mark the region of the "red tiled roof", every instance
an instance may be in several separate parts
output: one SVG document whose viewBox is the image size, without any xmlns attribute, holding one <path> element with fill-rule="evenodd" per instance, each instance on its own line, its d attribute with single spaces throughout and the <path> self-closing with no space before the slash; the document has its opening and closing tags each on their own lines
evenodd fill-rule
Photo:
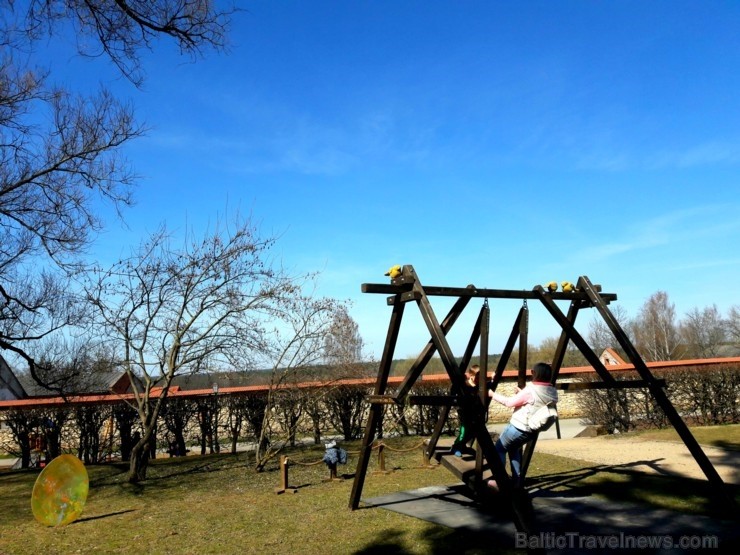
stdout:
<svg viewBox="0 0 740 555">
<path fill-rule="evenodd" d="M 6 409 L 56 406 L 68 404 L 107 404 L 134 400 L 134 393 L 111 393 L 105 394 L 68 396 L 66 400 L 61 397 L 45 397 L 0 401 L 0 410 Z M 687 367 L 705 367 L 740 364 L 740 357 L 651 362 L 645 363 L 650 370 L 666 370 Z M 296 384 L 300 388 L 318 388 L 345 385 L 373 385 L 377 378 L 359 378 L 318 382 L 307 382 Z M 218 395 L 240 395 L 270 391 L 270 385 L 222 387 L 218 389 Z M 214 395 L 213 389 L 182 390 L 179 386 L 171 386 L 168 396 L 178 398 L 194 398 Z M 591 366 L 560 368 L 559 377 L 595 373 Z M 425 375 L 420 378 L 423 383 L 449 383 L 449 376 L 445 374 Z M 634 371 L 634 365 L 630 364 L 607 365 L 608 372 Z M 388 379 L 389 385 L 400 384 L 406 376 L 395 376 Z M 518 370 L 504 370 L 503 378 L 517 378 Z M 149 397 L 155 398 L 160 395 L 162 388 L 153 388 Z M 527 374 L 531 374 L 531 369 L 527 369 Z M 287 388 L 292 385 L 282 385 Z"/>
</svg>

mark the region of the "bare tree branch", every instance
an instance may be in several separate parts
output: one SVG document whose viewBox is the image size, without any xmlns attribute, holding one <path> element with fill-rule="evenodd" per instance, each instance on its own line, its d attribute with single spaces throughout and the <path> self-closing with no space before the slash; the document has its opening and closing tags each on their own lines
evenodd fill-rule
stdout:
<svg viewBox="0 0 740 555">
<path fill-rule="evenodd" d="M 224 49 L 232 8 L 221 9 L 207 0 L 126 0 L 110 1 L 65 0 L 33 0 L 5 3 L 0 9 L 0 224 L 0 349 L 10 352 L 26 362 L 34 379 L 39 377 L 29 345 L 40 338 L 48 337 L 65 325 L 82 323 L 65 286 L 61 285 L 64 303 L 50 295 L 50 280 L 45 276 L 57 270 L 56 282 L 63 283 L 65 275 L 82 270 L 85 251 L 104 226 L 96 201 L 101 198 L 119 214 L 132 203 L 132 190 L 137 177 L 121 153 L 121 146 L 143 134 L 144 128 L 135 122 L 131 106 L 118 101 L 104 88 L 98 94 L 83 96 L 47 84 L 50 72 L 36 67 L 33 53 L 39 39 L 55 39 L 73 28 L 81 56 L 106 54 L 123 75 L 137 85 L 142 85 L 141 52 L 151 50 L 155 37 L 173 39 L 182 53 L 195 55 L 207 48 Z"/>
<path fill-rule="evenodd" d="M 120 350 L 123 367 L 131 381 L 144 433 L 138 453 L 150 436 L 172 381 L 178 375 L 202 371 L 205 361 L 228 361 L 228 352 L 262 348 L 266 343 L 263 321 L 290 310 L 294 298 L 300 293 L 300 281 L 271 266 L 267 254 L 273 240 L 260 238 L 249 221 L 238 220 L 231 229 L 219 225 L 202 239 L 188 236 L 182 249 L 173 248 L 166 230 L 162 229 L 145 242 L 132 256 L 90 276 L 86 284 L 87 300 L 96 310 L 99 335 L 106 337 Z M 128 480 L 135 481 L 143 478 L 135 464 L 140 458 L 133 456 Z M 155 397 L 151 391 L 158 386 L 163 389 Z"/>
</svg>

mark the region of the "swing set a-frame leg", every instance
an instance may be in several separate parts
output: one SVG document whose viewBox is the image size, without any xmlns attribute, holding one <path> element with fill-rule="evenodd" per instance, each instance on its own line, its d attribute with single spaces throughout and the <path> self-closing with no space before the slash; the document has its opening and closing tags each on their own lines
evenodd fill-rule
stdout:
<svg viewBox="0 0 740 555">
<path fill-rule="evenodd" d="M 363 441 L 361 448 L 349 503 L 350 509 L 356 510 L 359 506 L 361 496 L 372 450 L 372 446 L 378 426 L 383 414 L 383 405 L 372 404 L 370 408 Z M 380 395 L 384 393 L 388 382 L 393 355 L 398 337 L 405 305 L 400 300 L 400 295 L 396 295 L 396 300 L 391 317 L 385 346 L 379 367 L 375 390 L 375 394 Z"/>
<path fill-rule="evenodd" d="M 590 281 L 583 275 L 578 282 L 578 287 L 586 292 L 594 306 L 598 310 L 641 378 L 648 384 L 648 389 L 687 447 L 715 491 L 728 508 L 737 511 L 737 505 L 734 498 L 728 490 L 719 474 L 669 399 L 665 391 L 652 374 L 639 354 Z"/>
</svg>

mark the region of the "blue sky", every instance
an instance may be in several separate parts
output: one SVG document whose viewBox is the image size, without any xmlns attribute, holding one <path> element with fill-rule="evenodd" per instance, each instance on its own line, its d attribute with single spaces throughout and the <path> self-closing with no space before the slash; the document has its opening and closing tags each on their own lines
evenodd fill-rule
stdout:
<svg viewBox="0 0 740 555">
<path fill-rule="evenodd" d="M 124 228 L 113 220 L 95 247 L 98 258 L 115 257 L 164 221 L 171 229 L 202 228 L 232 209 L 250 213 L 265 235 L 280 235 L 274 254 L 291 270 L 321 272 L 319 293 L 352 301 L 351 311 L 371 354 L 380 357 L 390 313 L 383 296 L 360 294 L 361 282 L 385 282 L 384 272 L 393 264 L 412 264 L 425 284 L 520 289 L 585 275 L 619 297 L 618 303 L 633 317 L 652 292 L 667 291 L 679 314 L 716 303 L 722 312 L 740 302 L 740 184 L 740 4 L 732 2 L 446 2 L 280 2 L 259 0 L 241 4 L 246 10 L 234 16 L 230 50 L 190 64 L 165 45 L 144 57 L 148 77 L 142 92 L 117 79 L 103 60 L 64 59 L 54 75 L 82 88 L 102 82 L 132 101 L 150 132 L 125 150 L 142 178 Z M 396 356 L 415 356 L 428 339 L 414 307 L 409 307 Z M 502 350 L 518 304 L 493 304 L 491 350 Z M 529 340 L 535 343 L 558 332 L 540 307 L 533 305 Z M 450 340 L 460 355 L 469 331 L 464 320 Z M 449 304 L 435 304 L 441 318 Z M 469 307 L 473 319 L 479 305 Z"/>
</svg>

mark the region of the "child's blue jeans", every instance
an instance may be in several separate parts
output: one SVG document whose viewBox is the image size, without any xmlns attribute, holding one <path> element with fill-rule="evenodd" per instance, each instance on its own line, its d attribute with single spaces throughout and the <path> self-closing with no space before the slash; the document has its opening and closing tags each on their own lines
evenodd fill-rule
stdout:
<svg viewBox="0 0 740 555">
<path fill-rule="evenodd" d="M 531 432 L 525 432 L 520 430 L 511 424 L 508 424 L 503 431 L 495 445 L 497 451 L 503 465 L 505 466 L 507 453 L 509 454 L 510 464 L 512 475 L 512 479 L 515 487 L 520 485 L 521 462 L 522 454 L 521 447 L 535 435 Z"/>
</svg>

